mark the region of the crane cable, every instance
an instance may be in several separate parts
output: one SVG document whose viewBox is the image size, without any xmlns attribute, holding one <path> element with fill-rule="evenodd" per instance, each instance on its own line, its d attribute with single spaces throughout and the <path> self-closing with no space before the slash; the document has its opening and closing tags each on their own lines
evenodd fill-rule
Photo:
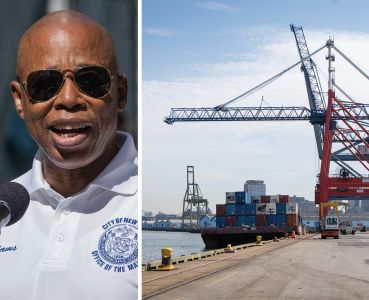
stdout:
<svg viewBox="0 0 369 300">
<path fill-rule="evenodd" d="M 347 61 L 358 71 L 365 77 L 369 80 L 369 76 L 361 69 L 351 60 L 341 51 L 335 46 L 333 44 L 333 48 Z"/>
<path fill-rule="evenodd" d="M 249 95 L 258 90 L 269 84 L 281 76 L 295 67 L 301 63 L 302 63 L 302 60 L 299 60 L 299 61 L 281 72 L 277 74 L 265 81 L 249 90 L 234 98 L 224 103 L 219 105 L 214 108 L 216 110 L 221 110 L 226 106 L 231 103 L 247 95 Z M 310 54 L 310 58 L 312 56 L 326 47 L 326 45 L 324 45 Z"/>
<path fill-rule="evenodd" d="M 346 98 L 347 96 L 347 99 L 354 103 L 357 103 L 353 98 L 348 95 L 339 85 L 338 86 L 336 82 L 334 79 L 333 84 Z M 315 65 L 317 69 L 318 69 L 325 79 L 328 79 L 328 77 L 322 69 L 317 65 Z"/>
</svg>

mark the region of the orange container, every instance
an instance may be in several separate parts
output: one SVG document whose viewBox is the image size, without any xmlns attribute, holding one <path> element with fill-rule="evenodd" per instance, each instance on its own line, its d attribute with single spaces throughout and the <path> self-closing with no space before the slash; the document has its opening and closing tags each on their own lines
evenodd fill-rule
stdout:
<svg viewBox="0 0 369 300">
<path fill-rule="evenodd" d="M 256 226 L 266 226 L 266 216 L 264 215 L 256 215 Z"/>
<path fill-rule="evenodd" d="M 290 201 L 290 196 L 288 195 L 279 195 L 279 203 L 289 203 Z"/>
<path fill-rule="evenodd" d="M 270 203 L 270 196 L 261 196 L 261 203 Z"/>
<path fill-rule="evenodd" d="M 226 205 L 224 204 L 217 204 L 216 207 L 216 215 L 219 216 L 225 216 L 226 214 Z"/>
<path fill-rule="evenodd" d="M 298 224 L 298 215 L 294 214 L 288 214 L 286 215 L 287 219 L 286 222 L 287 226 L 297 226 Z"/>
<path fill-rule="evenodd" d="M 236 216 L 226 216 L 226 226 L 229 227 L 235 227 L 236 225 Z"/>
</svg>

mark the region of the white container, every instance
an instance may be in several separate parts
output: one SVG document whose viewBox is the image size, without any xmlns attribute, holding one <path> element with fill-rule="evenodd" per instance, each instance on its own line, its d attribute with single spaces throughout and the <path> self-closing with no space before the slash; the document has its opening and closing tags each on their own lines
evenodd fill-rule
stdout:
<svg viewBox="0 0 369 300">
<path fill-rule="evenodd" d="M 271 195 L 270 198 L 270 203 L 279 203 L 279 195 Z"/>
<path fill-rule="evenodd" d="M 296 203 L 286 203 L 286 214 L 297 214 L 298 212 L 298 204 Z"/>
<path fill-rule="evenodd" d="M 266 203 L 256 203 L 256 215 L 265 215 L 266 213 Z"/>
<path fill-rule="evenodd" d="M 251 196 L 251 202 L 254 203 L 261 203 L 261 196 Z"/>
<path fill-rule="evenodd" d="M 276 203 L 266 203 L 266 214 L 276 214 Z"/>
<path fill-rule="evenodd" d="M 226 203 L 229 204 L 235 204 L 236 202 L 235 192 L 226 192 Z"/>
</svg>

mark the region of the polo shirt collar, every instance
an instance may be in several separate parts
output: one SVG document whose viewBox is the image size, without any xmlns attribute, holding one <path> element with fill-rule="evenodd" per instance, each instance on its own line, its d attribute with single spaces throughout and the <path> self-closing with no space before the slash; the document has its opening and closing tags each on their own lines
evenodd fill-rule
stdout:
<svg viewBox="0 0 369 300">
<path fill-rule="evenodd" d="M 133 139 L 130 134 L 123 132 L 117 131 L 118 142 L 123 143 L 118 152 L 112 160 L 100 174 L 100 175 L 91 182 L 87 187 L 96 186 L 123 195 L 132 195 L 136 193 L 138 188 L 137 187 L 138 182 L 137 175 L 137 152 L 134 145 Z M 42 170 L 42 158 L 41 150 L 38 150 L 34 159 L 32 168 L 24 178 L 23 184 L 28 187 L 28 192 L 31 194 L 39 190 L 50 190 L 51 188 L 48 183 L 44 180 Z M 87 189 L 83 189 L 82 193 Z"/>
<path fill-rule="evenodd" d="M 128 133 L 122 132 L 117 132 L 118 142 L 123 143 L 119 151 L 112 160 L 102 172 L 91 184 L 123 195 L 131 195 L 136 193 L 138 188 L 137 163 L 137 152 L 134 145 L 133 138 Z"/>
</svg>

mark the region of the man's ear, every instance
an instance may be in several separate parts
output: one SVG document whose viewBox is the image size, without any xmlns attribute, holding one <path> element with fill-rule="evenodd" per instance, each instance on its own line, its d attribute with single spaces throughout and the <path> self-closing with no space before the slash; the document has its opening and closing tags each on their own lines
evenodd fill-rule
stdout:
<svg viewBox="0 0 369 300">
<path fill-rule="evenodd" d="M 24 111 L 22 101 L 21 99 L 22 95 L 21 87 L 20 83 L 16 81 L 12 81 L 10 84 L 12 95 L 16 110 L 20 118 L 24 119 Z"/>
<path fill-rule="evenodd" d="M 118 110 L 119 112 L 123 111 L 126 105 L 127 101 L 127 88 L 128 90 L 127 81 L 127 76 L 124 74 L 118 76 L 118 84 L 119 85 L 118 90 L 119 95 L 118 96 Z"/>
</svg>

